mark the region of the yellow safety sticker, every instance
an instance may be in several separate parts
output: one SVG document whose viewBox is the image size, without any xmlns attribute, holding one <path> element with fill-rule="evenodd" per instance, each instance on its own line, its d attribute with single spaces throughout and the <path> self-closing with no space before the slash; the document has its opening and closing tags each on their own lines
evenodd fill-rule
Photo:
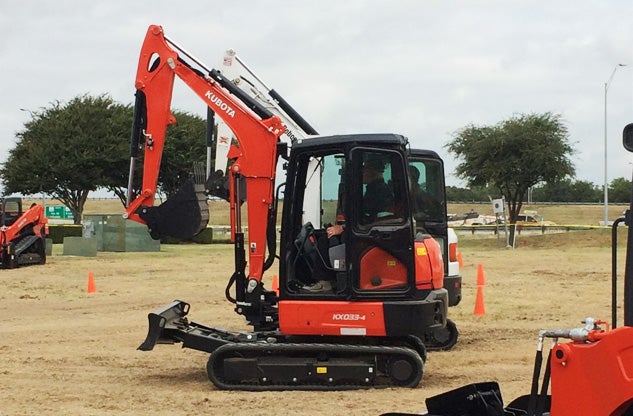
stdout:
<svg viewBox="0 0 633 416">
<path fill-rule="evenodd" d="M 395 267 L 396 265 L 396 261 L 394 260 L 391 260 L 387 261 L 387 266 L 390 267 Z"/>
<path fill-rule="evenodd" d="M 425 256 L 427 255 L 427 251 L 426 247 L 417 247 L 416 250 L 416 254 L 419 256 Z"/>
<path fill-rule="evenodd" d="M 327 372 L 327 367 L 317 367 L 316 370 L 317 374 L 326 374 Z"/>
</svg>

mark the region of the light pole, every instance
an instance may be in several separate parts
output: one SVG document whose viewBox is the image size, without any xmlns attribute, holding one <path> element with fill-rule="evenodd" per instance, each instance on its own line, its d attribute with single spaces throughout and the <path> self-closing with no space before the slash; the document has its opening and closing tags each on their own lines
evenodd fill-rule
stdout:
<svg viewBox="0 0 633 416">
<path fill-rule="evenodd" d="M 614 68 L 607 82 L 604 83 L 604 225 L 608 227 L 608 187 L 607 164 L 607 95 L 609 87 L 614 77 L 616 71 L 618 67 L 623 67 L 627 65 L 619 63 Z"/>
</svg>

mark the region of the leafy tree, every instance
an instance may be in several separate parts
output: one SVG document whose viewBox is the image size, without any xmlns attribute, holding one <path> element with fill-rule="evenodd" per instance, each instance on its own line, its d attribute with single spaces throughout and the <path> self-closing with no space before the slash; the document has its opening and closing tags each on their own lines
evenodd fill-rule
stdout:
<svg viewBox="0 0 633 416">
<path fill-rule="evenodd" d="M 462 161 L 456 168 L 456 175 L 467 181 L 470 186 L 488 186 L 497 190 L 499 194 L 504 196 L 508 206 L 510 223 L 516 221 L 529 188 L 541 182 L 554 182 L 574 174 L 574 169 L 569 157 L 574 152 L 568 140 L 568 131 L 560 116 L 548 112 L 541 114 L 518 115 L 492 126 L 479 127 L 470 125 L 456 132 L 446 148 Z"/>
<path fill-rule="evenodd" d="M 206 160 L 206 144 L 205 140 L 206 122 L 198 116 L 176 110 L 172 112 L 176 120 L 175 124 L 169 125 L 167 129 L 157 186 L 158 191 L 164 193 L 168 198 L 177 191 L 181 184 L 192 175 L 195 166 L 200 166 L 203 171 Z M 129 152 L 129 141 L 126 150 L 126 166 L 122 176 L 118 176 L 107 189 L 115 192 L 124 202 L 128 182 L 129 160 L 127 156 Z M 139 155 L 135 173 L 134 190 L 137 194 L 141 187 L 143 159 L 142 151 Z M 132 128 L 132 113 L 130 113 L 128 124 L 128 137 Z"/>
<path fill-rule="evenodd" d="M 84 205 L 90 192 L 102 187 L 113 192 L 124 202 L 129 174 L 130 134 L 132 127 L 133 110 L 131 106 L 116 103 L 106 95 L 95 97 L 84 95 L 75 98 L 66 104 L 55 102 L 49 107 L 32 112 L 32 119 L 25 124 L 24 129 L 16 134 L 16 146 L 9 151 L 9 157 L 0 169 L 0 176 L 6 192 L 30 195 L 41 193 L 47 194 L 59 200 L 71 210 L 76 224 L 80 224 Z M 159 191 L 171 194 L 191 171 L 194 162 L 204 161 L 206 157 L 204 136 L 205 122 L 199 117 L 181 112 L 173 111 L 178 123 L 168 128 L 158 185 Z M 140 180 L 142 163 L 138 163 L 136 178 Z"/>
<path fill-rule="evenodd" d="M 609 186 L 609 201 L 616 203 L 627 203 L 631 201 L 631 196 L 632 182 L 624 178 L 617 178 L 612 180 Z"/>
<path fill-rule="evenodd" d="M 490 202 L 490 197 L 495 195 L 498 191 L 484 187 L 477 186 L 470 188 L 460 188 L 453 186 L 446 186 L 446 197 L 448 201 L 455 202 Z"/>
<path fill-rule="evenodd" d="M 116 164 L 119 148 L 121 125 L 121 116 L 126 107 L 114 103 L 112 99 L 105 95 L 94 97 L 85 95 L 74 98 L 66 104 L 55 102 L 49 107 L 31 113 L 33 118 L 25 124 L 25 129 L 16 134 L 17 142 L 15 147 L 9 151 L 8 159 L 0 169 L 0 175 L 6 192 L 28 194 L 45 193 L 59 200 L 71 210 L 76 224 L 80 224 L 84 205 L 90 191 L 97 189 L 102 183 L 103 177 L 113 170 L 118 169 Z"/>
<path fill-rule="evenodd" d="M 559 181 L 542 184 L 533 188 L 532 197 L 534 201 L 557 202 L 600 202 L 602 195 L 601 189 L 591 182 L 578 180 L 574 181 L 568 178 Z"/>
</svg>

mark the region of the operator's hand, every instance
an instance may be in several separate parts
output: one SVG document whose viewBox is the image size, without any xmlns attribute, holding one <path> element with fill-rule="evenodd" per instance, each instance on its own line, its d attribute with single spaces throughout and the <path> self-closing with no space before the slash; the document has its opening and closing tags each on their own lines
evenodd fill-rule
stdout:
<svg viewBox="0 0 633 416">
<path fill-rule="evenodd" d="M 327 228 L 326 231 L 328 238 L 342 234 L 342 233 L 344 229 L 342 225 L 334 225 L 332 226 Z"/>
</svg>

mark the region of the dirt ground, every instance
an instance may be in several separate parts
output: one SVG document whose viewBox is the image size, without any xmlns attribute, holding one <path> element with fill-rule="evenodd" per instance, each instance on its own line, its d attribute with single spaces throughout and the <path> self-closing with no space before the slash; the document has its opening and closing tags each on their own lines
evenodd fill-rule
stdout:
<svg viewBox="0 0 633 416">
<path fill-rule="evenodd" d="M 463 246 L 464 301 L 450 312 L 460 331 L 460 343 L 450 352 L 430 352 L 421 385 L 415 389 L 391 389 L 338 392 L 236 392 L 216 390 L 206 377 L 207 354 L 170 345 L 158 345 L 152 353 L 135 350 L 147 334 L 147 313 L 177 298 L 191 303 L 190 317 L 197 322 L 232 329 L 248 329 L 224 297 L 224 288 L 233 268 L 232 249 L 230 245 L 164 245 L 160 253 L 99 253 L 96 258 L 62 257 L 58 246 L 46 265 L 12 270 L 0 270 L 0 355 L 0 389 L 2 396 L 0 415 L 185 415 L 208 414 L 235 415 L 376 415 L 392 411 L 423 413 L 425 398 L 471 382 L 498 380 L 505 402 L 529 392 L 538 329 L 577 327 L 586 315 L 610 320 L 610 248 L 601 242 L 592 247 L 586 234 L 578 234 L 585 244 L 567 247 L 531 247 L 527 241 L 517 250 Z M 486 316 L 474 316 L 477 265 L 482 263 L 486 284 L 484 291 Z M 89 272 L 93 272 L 97 293 L 86 293 Z"/>
</svg>

